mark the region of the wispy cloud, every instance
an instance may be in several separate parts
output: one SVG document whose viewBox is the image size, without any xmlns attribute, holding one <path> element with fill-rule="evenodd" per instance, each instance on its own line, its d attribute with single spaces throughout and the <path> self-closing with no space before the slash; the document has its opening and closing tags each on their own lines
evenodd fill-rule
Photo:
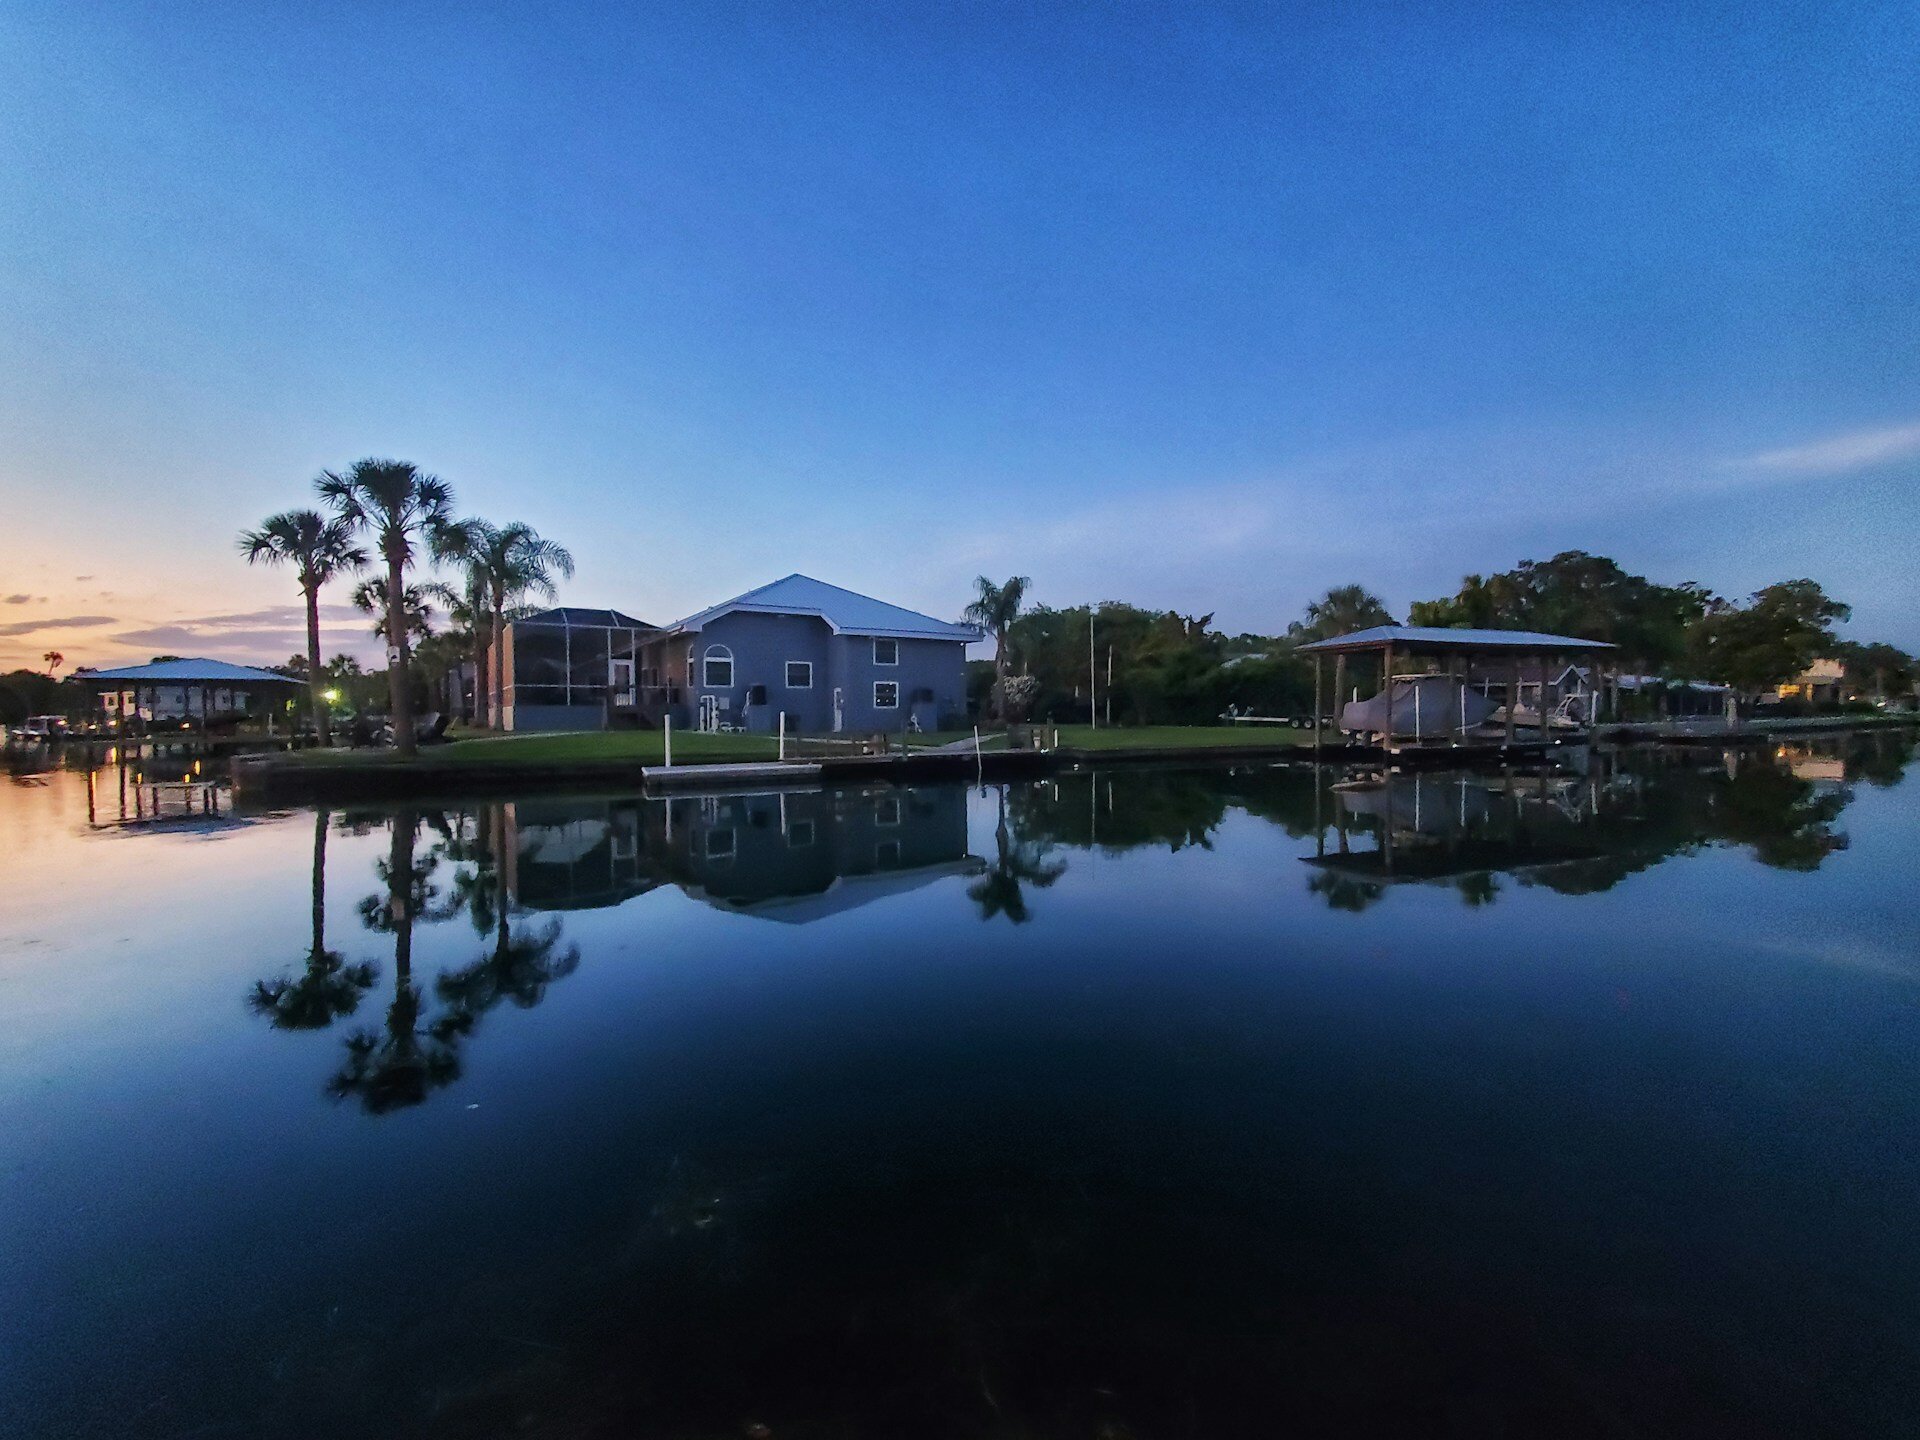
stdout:
<svg viewBox="0 0 1920 1440">
<path fill-rule="evenodd" d="M 1789 474 L 1831 474 L 1853 472 L 1920 456 L 1920 422 L 1894 426 L 1851 431 L 1800 445 L 1765 451 L 1734 462 L 1738 465 Z"/>
<path fill-rule="evenodd" d="M 41 596 L 35 596 L 24 592 L 0 597 L 0 603 L 12 605 L 20 605 L 34 603 L 43 603 L 47 597 Z"/>
<path fill-rule="evenodd" d="M 10 637 L 32 634 L 42 630 L 89 628 L 117 623 L 116 617 L 101 615 L 76 615 L 78 616 L 55 617 L 0 625 L 0 636 Z"/>
</svg>

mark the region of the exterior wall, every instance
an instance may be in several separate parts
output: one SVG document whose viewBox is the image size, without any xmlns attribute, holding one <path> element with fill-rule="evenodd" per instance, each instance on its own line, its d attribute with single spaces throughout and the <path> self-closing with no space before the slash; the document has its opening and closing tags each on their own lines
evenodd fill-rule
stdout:
<svg viewBox="0 0 1920 1440">
<path fill-rule="evenodd" d="M 162 684 L 101 693 L 101 707 L 110 718 L 123 713 L 130 720 L 136 717 L 150 721 L 201 719 L 204 692 L 205 715 L 214 718 L 248 714 L 257 708 L 246 689 L 223 686 L 207 687 Z"/>
<path fill-rule="evenodd" d="M 867 636 L 834 635 L 824 621 L 812 616 L 736 613 L 713 620 L 700 632 L 652 642 L 643 647 L 643 667 L 661 676 L 659 687 L 645 693 L 673 716 L 675 728 L 696 728 L 703 695 L 719 699 L 721 723 L 759 733 L 773 733 L 784 710 L 791 733 L 864 733 L 900 730 L 911 711 L 923 730 L 936 729 L 943 718 L 956 721 L 965 714 L 965 645 L 959 641 L 899 639 L 897 665 L 875 665 L 873 640 Z M 721 689 L 704 686 L 704 659 L 715 647 L 724 647 L 733 657 L 733 685 Z M 785 682 L 788 661 L 808 661 L 813 667 L 811 689 L 788 689 Z M 881 711 L 873 704 L 876 680 L 899 684 L 900 707 Z M 764 687 L 764 702 L 749 703 L 753 687 Z M 841 692 L 840 723 L 835 725 L 834 691 Z"/>
<path fill-rule="evenodd" d="M 605 729 L 608 722 L 605 703 L 589 705 L 522 705 L 509 702 L 504 709 L 504 729 L 520 732 L 573 731 Z"/>
</svg>

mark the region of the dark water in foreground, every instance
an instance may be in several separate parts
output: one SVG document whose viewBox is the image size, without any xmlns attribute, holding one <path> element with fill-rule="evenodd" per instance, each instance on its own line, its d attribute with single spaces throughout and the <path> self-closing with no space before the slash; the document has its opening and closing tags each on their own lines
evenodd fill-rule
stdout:
<svg viewBox="0 0 1920 1440">
<path fill-rule="evenodd" d="M 1345 774 L 1263 768 L 1069 775 L 1055 783 L 652 802 L 607 797 L 91 828 L 80 773 L 0 780 L 0 1432 L 9 1436 L 997 1436 L 1001 1437 L 1911 1435 L 1920 1409 L 1920 806 L 1910 739 L 1886 735 L 1765 753 L 1645 753 L 1587 775 L 1405 777 L 1390 788 L 1332 789 Z"/>
</svg>

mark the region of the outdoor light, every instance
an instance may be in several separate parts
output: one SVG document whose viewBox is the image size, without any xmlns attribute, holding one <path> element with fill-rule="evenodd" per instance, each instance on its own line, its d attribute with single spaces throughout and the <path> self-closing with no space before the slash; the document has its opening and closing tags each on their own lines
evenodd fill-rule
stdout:
<svg viewBox="0 0 1920 1440">
<path fill-rule="evenodd" d="M 339 693 L 337 689 L 329 688 L 323 692 L 323 698 L 331 704 L 337 702 L 339 698 Z"/>
</svg>

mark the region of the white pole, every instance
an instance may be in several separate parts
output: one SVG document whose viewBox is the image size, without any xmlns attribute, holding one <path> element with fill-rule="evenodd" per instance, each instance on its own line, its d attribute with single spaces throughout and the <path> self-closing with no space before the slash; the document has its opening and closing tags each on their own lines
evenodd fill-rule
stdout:
<svg viewBox="0 0 1920 1440">
<path fill-rule="evenodd" d="M 981 753 L 981 743 L 979 727 L 976 725 L 973 732 L 975 741 L 977 782 L 983 784 L 983 761 Z"/>
<path fill-rule="evenodd" d="M 778 744 L 777 758 L 784 762 L 786 739 L 786 712 L 782 710 L 779 717 Z"/>
<path fill-rule="evenodd" d="M 670 711 L 664 717 L 664 763 L 667 768 L 672 766 L 671 749 L 672 724 Z"/>
<path fill-rule="evenodd" d="M 1094 610 L 1090 605 L 1089 610 L 1089 712 L 1090 728 L 1097 729 L 1098 719 L 1096 693 L 1098 677 L 1094 622 Z"/>
</svg>

